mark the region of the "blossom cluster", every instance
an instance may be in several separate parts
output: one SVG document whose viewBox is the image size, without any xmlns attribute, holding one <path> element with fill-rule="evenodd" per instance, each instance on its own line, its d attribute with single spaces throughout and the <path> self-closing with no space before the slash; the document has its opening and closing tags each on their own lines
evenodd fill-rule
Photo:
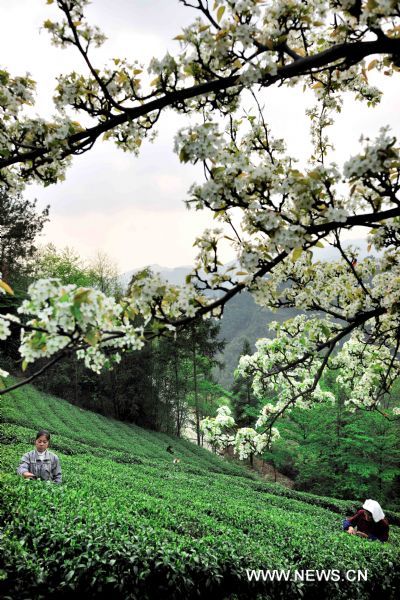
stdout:
<svg viewBox="0 0 400 600">
<path fill-rule="evenodd" d="M 371 177 L 378 178 L 382 173 L 387 172 L 394 174 L 399 172 L 399 148 L 395 146 L 397 140 L 394 136 L 389 134 L 389 128 L 385 127 L 380 129 L 380 133 L 372 144 L 367 137 L 366 141 L 364 153 L 350 158 L 344 165 L 344 176 L 352 182 L 360 180 L 365 177 Z"/>
<path fill-rule="evenodd" d="M 114 335 L 122 330 L 123 322 L 121 318 L 122 307 L 117 304 L 114 299 L 106 297 L 102 292 L 87 288 L 80 288 L 73 284 L 64 286 L 58 279 L 50 279 L 37 281 L 28 288 L 29 298 L 23 302 L 17 311 L 22 315 L 33 317 L 26 321 L 21 331 L 21 342 L 20 351 L 26 365 L 33 362 L 39 358 L 50 357 L 67 348 L 75 348 L 83 344 L 96 348 L 97 354 L 101 354 L 106 346 L 119 346 L 119 339 Z M 90 366 L 98 373 L 100 369 L 100 360 L 95 363 L 91 361 Z M 88 351 L 85 356 L 79 355 L 88 364 L 93 351 Z"/>
<path fill-rule="evenodd" d="M 273 427 L 273 435 L 270 439 L 266 433 L 258 433 L 252 428 L 248 427 L 238 429 L 236 434 L 234 447 L 235 453 L 237 453 L 240 460 L 243 460 L 254 454 L 262 454 L 263 452 L 271 443 L 279 438 L 279 433 L 277 429 Z"/>
<path fill-rule="evenodd" d="M 330 338 L 334 327 L 328 320 L 318 319 L 307 319 L 303 314 L 281 324 L 277 322 L 270 323 L 270 329 L 275 330 L 276 334 L 274 338 L 261 338 L 256 343 L 256 352 L 251 356 L 241 356 L 236 373 L 237 376 L 251 378 L 254 394 L 261 399 L 267 396 L 276 398 L 275 402 L 266 404 L 257 422 L 257 427 L 266 427 L 274 422 L 279 416 L 295 407 L 307 408 L 316 403 L 328 400 L 333 401 L 333 397 L 331 393 L 322 389 L 319 383 L 317 375 L 323 359 L 317 355 L 316 348 Z"/>
<path fill-rule="evenodd" d="M 332 337 L 335 326 L 328 321 L 309 319 L 302 315 L 281 324 L 277 322 L 270 324 L 276 333 L 276 337 L 261 339 L 256 344 L 256 352 L 251 356 L 241 356 L 237 374 L 251 379 L 254 393 L 259 398 L 271 397 L 275 399 L 265 404 L 255 426 L 264 429 L 270 427 L 278 417 L 294 408 L 308 409 L 319 402 L 335 402 L 335 396 L 321 387 L 319 381 L 321 365 L 323 358 L 318 351 L 324 340 Z M 345 405 L 351 410 L 358 408 L 370 409 L 379 407 L 381 401 L 400 374 L 400 367 L 395 358 L 397 347 L 395 339 L 391 340 L 386 331 L 385 339 L 386 343 L 373 343 L 364 332 L 357 331 L 327 363 L 328 367 L 339 373 L 336 379 L 346 398 Z M 395 408 L 392 414 L 398 414 Z"/>
<path fill-rule="evenodd" d="M 235 423 L 228 406 L 223 406 L 217 409 L 217 415 L 215 418 L 207 417 L 201 421 L 200 426 L 202 432 L 206 440 L 207 441 L 217 448 L 221 450 L 234 443 L 234 438 L 232 431 Z"/>
<path fill-rule="evenodd" d="M 264 453 L 262 452 L 281 436 L 277 428 L 273 428 L 266 432 L 259 433 L 254 429 L 249 427 L 245 428 L 238 428 L 231 414 L 230 408 L 226 406 L 218 408 L 216 418 L 208 417 L 202 420 L 200 426 L 206 440 L 215 447 L 221 450 L 229 446 L 233 446 L 235 455 L 236 453 L 241 461 L 251 456 Z"/>
<path fill-rule="evenodd" d="M 0 115 L 8 120 L 13 117 L 16 117 L 25 105 L 33 105 L 34 101 L 34 93 L 36 85 L 34 81 L 27 75 L 24 77 L 11 77 L 9 73 L 3 69 L 0 72 Z"/>
<path fill-rule="evenodd" d="M 233 122 L 224 133 L 216 123 L 209 122 L 183 129 L 176 137 L 175 148 L 184 162 L 203 161 L 209 174 L 206 183 L 193 185 L 190 190 L 191 198 L 188 204 L 198 209 L 208 209 L 214 212 L 216 219 L 224 223 L 229 222 L 230 216 L 235 215 L 236 223 L 241 215 L 240 228 L 243 235 L 230 241 L 237 252 L 240 266 L 249 271 L 248 282 L 252 281 L 252 271 L 258 268 L 261 262 L 270 260 L 278 248 L 289 253 L 315 244 L 315 237 L 311 234 L 316 227 L 322 230 L 325 225 L 328 232 L 348 223 L 354 215 L 371 209 L 371 203 L 376 212 L 392 205 L 400 184 L 399 169 L 399 152 L 395 144 L 395 138 L 384 129 L 373 143 L 365 139 L 365 150 L 346 164 L 342 174 L 336 164 L 314 164 L 305 173 L 294 167 L 295 159 L 285 155 L 282 140 L 274 140 L 253 118 L 246 128 Z M 207 239 L 202 241 L 202 247 L 209 247 L 211 254 L 215 252 L 214 244 L 207 243 Z M 348 195 L 341 193 L 344 178 L 348 183 Z"/>
<path fill-rule="evenodd" d="M 204 305 L 206 301 L 191 284 L 181 288 L 167 283 L 158 275 L 153 275 L 148 269 L 136 274 L 135 280 L 131 283 L 129 294 L 118 301 L 95 289 L 79 287 L 74 284 L 64 285 L 57 279 L 42 279 L 30 285 L 27 298 L 18 309 L 20 317 L 9 314 L 0 316 L 0 339 L 5 340 L 11 333 L 10 324 L 13 320 L 20 326 L 21 332 L 20 352 L 24 367 L 40 358 L 49 358 L 61 352 L 76 352 L 78 358 L 84 360 L 86 366 L 99 374 L 102 368 L 108 368 L 120 360 L 120 351 L 140 349 L 144 345 L 146 336 L 145 327 L 148 335 L 155 335 L 168 330 L 175 331 L 175 324 L 182 316 L 195 315 L 198 308 Z M 0 281 L 0 292 L 11 291 L 7 285 Z"/>
<path fill-rule="evenodd" d="M 148 269 L 144 269 L 136 274 L 130 285 L 128 295 L 126 299 L 127 305 L 127 311 L 142 316 L 146 325 L 153 317 L 165 322 L 167 328 L 174 329 L 173 322 L 184 316 L 190 317 L 195 315 L 198 309 L 207 304 L 207 299 L 199 293 L 193 284 L 189 283 L 182 287 L 173 285 L 166 282 L 158 273 L 154 274 Z"/>
<path fill-rule="evenodd" d="M 64 48 L 71 44 L 75 43 L 74 37 L 70 25 L 70 20 L 74 25 L 76 34 L 82 44 L 88 47 L 92 43 L 97 47 L 101 46 L 107 38 L 100 30 L 97 26 L 90 26 L 86 20 L 84 13 L 85 9 L 90 2 L 87 0 L 69 0 L 67 3 L 57 1 L 60 8 L 65 14 L 65 18 L 56 23 L 48 19 L 44 23 L 44 28 L 49 31 L 52 44 L 56 46 Z M 48 0 L 48 4 L 52 4 L 54 0 Z"/>
<path fill-rule="evenodd" d="M 337 381 L 345 393 L 346 397 L 345 403 L 350 411 L 354 411 L 358 408 L 371 409 L 378 406 L 384 395 L 390 389 L 394 382 L 400 375 L 400 366 L 397 360 L 393 360 L 393 354 L 387 346 L 381 345 L 367 344 L 361 332 L 357 332 L 352 337 L 343 347 L 333 362 L 333 367 L 340 370 Z M 398 414 L 398 406 L 393 409 L 393 414 Z"/>
</svg>

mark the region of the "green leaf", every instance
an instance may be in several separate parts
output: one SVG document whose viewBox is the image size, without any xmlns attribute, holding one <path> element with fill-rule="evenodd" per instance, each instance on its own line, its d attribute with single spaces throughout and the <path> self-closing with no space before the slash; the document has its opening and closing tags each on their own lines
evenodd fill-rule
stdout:
<svg viewBox="0 0 400 600">
<path fill-rule="evenodd" d="M 80 306 L 73 305 L 71 308 L 71 313 L 74 317 L 76 320 L 80 320 L 82 317 L 82 313 L 79 307 Z"/>
<path fill-rule="evenodd" d="M 220 22 L 225 11 L 225 6 L 221 6 L 218 8 L 217 15 L 217 21 Z"/>
<path fill-rule="evenodd" d="M 35 332 L 34 336 L 33 336 L 31 341 L 32 345 L 33 348 L 37 350 L 41 349 L 45 346 L 47 341 L 47 337 L 45 333 L 39 332 Z"/>
<path fill-rule="evenodd" d="M 74 299 L 74 303 L 77 305 L 84 304 L 82 303 L 87 303 L 89 298 L 90 292 L 92 290 L 81 290 L 76 293 Z"/>
<path fill-rule="evenodd" d="M 89 345 L 94 346 L 97 344 L 100 338 L 100 335 L 98 331 L 94 329 L 90 329 L 86 334 L 84 338 L 84 342 L 85 340 Z"/>
<path fill-rule="evenodd" d="M 131 306 L 129 306 L 125 309 L 125 313 L 124 314 L 126 315 L 128 319 L 133 320 L 138 314 L 138 310 Z"/>
<path fill-rule="evenodd" d="M 292 252 L 291 258 L 292 262 L 296 262 L 299 259 L 303 252 L 303 250 L 300 246 L 300 248 L 295 248 Z"/>
<path fill-rule="evenodd" d="M 215 167 L 211 169 L 211 173 L 213 177 L 214 177 L 219 174 L 224 172 L 225 171 L 225 167 L 219 166 L 221 167 Z"/>
<path fill-rule="evenodd" d="M 331 333 L 331 332 L 328 326 L 323 323 L 321 325 L 321 329 L 323 333 L 326 337 L 329 337 Z"/>
<path fill-rule="evenodd" d="M 179 157 L 180 161 L 185 163 L 189 162 L 189 160 L 190 158 L 188 153 L 187 152 L 185 147 L 183 147 L 180 152 L 179 155 Z"/>
</svg>

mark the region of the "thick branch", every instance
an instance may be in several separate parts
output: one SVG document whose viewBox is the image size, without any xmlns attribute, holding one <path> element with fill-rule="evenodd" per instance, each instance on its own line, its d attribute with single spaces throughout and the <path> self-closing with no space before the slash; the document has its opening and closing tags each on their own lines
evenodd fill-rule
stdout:
<svg viewBox="0 0 400 600">
<path fill-rule="evenodd" d="M 307 229 L 307 233 L 311 234 L 315 234 L 322 231 L 324 235 L 338 228 L 346 228 L 356 226 L 364 226 L 369 227 L 378 225 L 382 221 L 400 216 L 400 207 L 395 208 L 384 211 L 360 214 L 347 217 L 346 221 L 342 222 L 336 221 L 331 221 L 327 223 L 317 224 L 311 226 Z"/>
<path fill-rule="evenodd" d="M 76 147 L 81 147 L 94 141 L 101 135 L 130 120 L 135 120 L 150 113 L 185 101 L 189 99 L 226 90 L 234 86 L 240 85 L 240 78 L 236 74 L 226 77 L 196 85 L 189 88 L 178 90 L 139 106 L 125 109 L 124 113 L 116 115 L 111 113 L 106 121 L 95 126 L 74 134 L 67 138 L 69 148 L 64 151 L 63 157 L 74 154 Z M 273 76 L 267 74 L 257 82 L 266 88 L 278 81 L 312 73 L 314 69 L 326 68 L 339 60 L 344 60 L 351 64 L 355 64 L 370 54 L 400 54 L 400 39 L 385 38 L 369 42 L 343 43 L 311 56 L 302 57 L 278 69 L 277 74 Z M 27 162 L 46 156 L 48 148 L 39 148 L 35 150 L 0 160 L 0 169 L 16 164 Z"/>
</svg>

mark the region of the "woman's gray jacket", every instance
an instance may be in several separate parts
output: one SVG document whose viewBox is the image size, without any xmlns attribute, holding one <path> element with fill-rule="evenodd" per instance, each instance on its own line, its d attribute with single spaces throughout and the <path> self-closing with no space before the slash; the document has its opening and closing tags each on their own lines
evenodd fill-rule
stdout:
<svg viewBox="0 0 400 600">
<path fill-rule="evenodd" d="M 22 476 L 24 472 L 30 472 L 40 479 L 47 481 L 51 481 L 55 483 L 62 483 L 62 476 L 60 462 L 58 456 L 47 450 L 45 452 L 44 460 L 39 459 L 36 449 L 35 449 L 24 454 L 16 473 Z"/>
</svg>

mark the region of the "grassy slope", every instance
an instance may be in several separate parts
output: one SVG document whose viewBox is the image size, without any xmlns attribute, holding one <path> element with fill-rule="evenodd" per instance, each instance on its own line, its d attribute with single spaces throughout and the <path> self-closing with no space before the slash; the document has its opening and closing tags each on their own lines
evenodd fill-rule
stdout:
<svg viewBox="0 0 400 600">
<path fill-rule="evenodd" d="M 398 580 L 393 565 L 398 564 L 400 541 L 399 528 L 391 526 L 390 544 L 381 545 L 341 533 L 341 519 L 356 508 L 357 504 L 300 493 L 266 483 L 238 465 L 224 461 L 190 443 L 121 423 L 75 407 L 62 400 L 47 396 L 30 387 L 25 387 L 1 399 L 0 459 L 2 492 L 0 504 L 2 535 L 0 542 L 0 595 L 14 599 L 68 597 L 75 591 L 89 590 L 92 598 L 106 597 L 111 591 L 116 598 L 154 598 L 162 593 L 169 598 L 277 598 L 317 597 L 322 592 L 325 598 L 368 598 L 384 589 L 386 599 L 392 597 Z M 53 433 L 53 449 L 62 461 L 64 483 L 61 487 L 42 482 L 25 482 L 14 475 L 20 456 L 30 449 L 35 430 L 46 427 Z M 368 569 L 368 583 L 295 583 L 271 584 L 247 582 L 245 568 L 286 569 Z M 170 443 L 181 461 L 177 467 L 166 449 Z"/>
</svg>

